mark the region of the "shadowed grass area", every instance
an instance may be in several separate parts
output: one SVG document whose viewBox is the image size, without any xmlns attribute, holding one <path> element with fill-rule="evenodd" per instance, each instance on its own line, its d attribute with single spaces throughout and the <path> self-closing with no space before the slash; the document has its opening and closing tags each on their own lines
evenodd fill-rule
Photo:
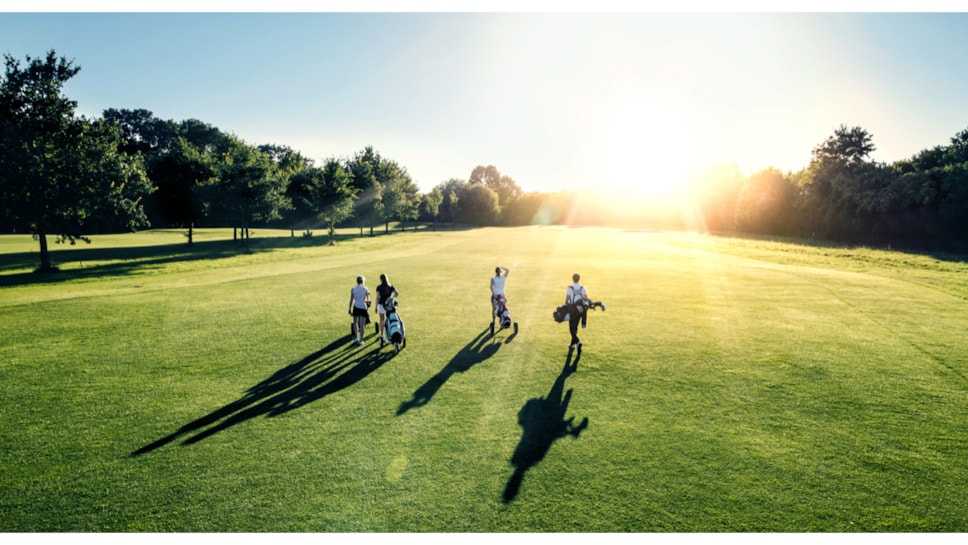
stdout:
<svg viewBox="0 0 968 545">
<path fill-rule="evenodd" d="M 7 532 L 292 532 L 719 532 L 723 531 L 960 532 L 968 529 L 968 343 L 964 262 L 868 249 L 840 249 L 673 233 L 539 227 L 438 232 L 421 231 L 341 240 L 334 248 L 280 236 L 253 251 L 189 259 L 169 233 L 138 233 L 96 242 L 103 274 L 66 276 L 54 282 L 0 284 L 0 390 L 5 408 L 0 437 L 0 530 Z M 364 348 L 350 344 L 347 302 L 356 275 L 363 273 L 372 292 L 381 272 L 400 290 L 400 312 L 407 324 L 406 349 L 379 348 L 371 326 Z M 609 309 L 590 313 L 581 352 L 569 352 L 567 326 L 550 318 L 576 270 L 593 298 Z M 508 266 L 508 304 L 520 331 L 490 333 L 488 281 L 496 265 Z M 17 254 L 24 238 L 0 238 L 0 251 Z M 227 232 L 212 232 L 198 247 L 218 249 Z M 10 266 L 0 276 L 23 274 Z"/>
</svg>

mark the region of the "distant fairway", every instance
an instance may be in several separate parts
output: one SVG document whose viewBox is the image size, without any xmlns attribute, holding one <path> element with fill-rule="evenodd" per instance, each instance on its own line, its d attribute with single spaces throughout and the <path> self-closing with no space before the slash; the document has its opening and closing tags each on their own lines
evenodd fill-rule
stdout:
<svg viewBox="0 0 968 545">
<path fill-rule="evenodd" d="M 536 227 L 437 232 L 425 230 L 354 239 L 347 230 L 335 247 L 284 232 L 256 231 L 251 254 L 242 251 L 225 231 L 200 231 L 192 249 L 178 231 L 95 237 L 92 246 L 52 247 L 57 276 L 36 276 L 36 243 L 26 236 L 0 236 L 0 531 L 7 532 L 364 532 L 687 532 L 804 531 L 849 532 L 968 531 L 968 265 L 963 261 L 864 249 L 827 248 L 676 233 Z M 376 347 L 372 326 L 363 349 L 349 343 L 348 297 L 355 276 L 363 273 L 372 292 L 384 271 L 398 288 L 409 344 L 400 354 Z M 569 354 L 567 326 L 550 318 L 574 272 L 607 312 L 590 312 L 581 355 Z M 498 264 L 511 268 L 507 286 L 510 309 L 521 330 L 488 336 L 488 279 Z"/>
</svg>

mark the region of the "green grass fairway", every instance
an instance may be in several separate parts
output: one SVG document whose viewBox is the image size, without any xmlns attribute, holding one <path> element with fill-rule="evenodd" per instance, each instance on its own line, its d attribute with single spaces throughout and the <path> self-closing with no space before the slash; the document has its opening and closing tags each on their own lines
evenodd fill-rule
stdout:
<svg viewBox="0 0 968 545">
<path fill-rule="evenodd" d="M 37 244 L 26 236 L 0 236 L 0 532 L 964 532 L 968 530 L 968 268 L 964 260 L 882 251 L 710 237 L 696 234 L 548 227 L 438 232 L 423 230 L 361 238 L 346 230 L 332 248 L 324 237 L 290 238 L 288 232 L 256 231 L 251 253 L 230 242 L 231 231 L 200 231 L 191 249 L 177 230 L 95 237 L 91 246 L 52 246 L 57 275 L 35 275 Z M 384 271 L 398 288 L 409 343 L 399 354 L 377 347 L 372 326 L 362 349 L 349 343 L 348 298 L 356 275 L 365 274 L 371 291 Z M 550 318 L 576 270 L 593 298 L 609 306 L 589 314 L 582 354 L 569 354 L 567 326 Z M 508 301 L 519 330 L 489 335 L 489 280 L 497 264 L 509 266 Z"/>
</svg>

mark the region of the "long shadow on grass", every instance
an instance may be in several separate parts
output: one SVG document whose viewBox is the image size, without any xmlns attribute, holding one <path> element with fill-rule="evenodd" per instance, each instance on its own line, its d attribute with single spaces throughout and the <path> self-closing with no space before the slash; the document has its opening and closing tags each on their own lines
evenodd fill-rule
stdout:
<svg viewBox="0 0 968 545">
<path fill-rule="evenodd" d="M 233 426 L 259 416 L 273 417 L 301 407 L 355 384 L 377 369 L 394 356 L 394 352 L 381 351 L 375 347 L 366 353 L 350 341 L 351 337 L 347 336 L 281 369 L 265 380 L 249 389 L 242 398 L 183 426 L 171 434 L 134 451 L 130 456 L 138 456 L 152 451 L 185 436 L 182 444 L 187 445 L 195 443 Z"/>
<path fill-rule="evenodd" d="M 495 339 L 489 335 L 489 325 L 454 356 L 450 362 L 439 372 L 414 392 L 411 399 L 401 404 L 396 415 L 401 415 L 414 408 L 426 405 L 446 382 L 456 373 L 463 373 L 475 365 L 486 360 L 495 354 L 501 346 L 500 342 L 487 342 Z"/>
<path fill-rule="evenodd" d="M 562 370 L 546 397 L 529 399 L 518 413 L 518 421 L 523 429 L 522 437 L 510 461 L 515 470 L 508 482 L 503 494 L 503 503 L 510 503 L 518 495 L 525 473 L 544 458 L 551 446 L 556 440 L 570 435 L 577 438 L 588 425 L 587 416 L 576 427 L 573 417 L 565 418 L 573 390 L 564 391 L 564 384 L 567 377 L 576 370 L 581 356 L 580 350 L 572 363 L 573 353 L 570 349 Z"/>
<path fill-rule="evenodd" d="M 50 254 L 53 264 L 78 264 L 80 268 L 44 273 L 32 273 L 0 274 L 0 287 L 44 283 L 58 283 L 78 279 L 130 275 L 171 263 L 191 261 L 214 260 L 233 257 L 246 253 L 256 253 L 281 248 L 324 246 L 328 241 L 327 237 L 272 237 L 251 239 L 248 249 L 242 241 L 224 240 L 198 241 L 190 245 L 186 243 L 150 245 L 134 247 L 110 247 L 106 248 L 74 247 L 67 249 L 52 248 Z M 40 265 L 37 251 L 9 254 L 0 254 L 0 273 L 7 270 L 28 268 L 32 270 Z M 110 261 L 110 263 L 95 266 L 88 263 Z M 338 235 L 337 240 L 344 239 L 346 235 Z"/>
<path fill-rule="evenodd" d="M 80 268 L 55 272 L 39 273 L 24 273 L 0 275 L 0 287 L 5 286 L 45 283 L 58 283 L 77 279 L 129 275 L 142 270 L 177 262 L 200 260 L 212 260 L 235 256 L 245 251 L 240 245 L 231 241 L 204 241 L 190 246 L 186 244 L 169 244 L 139 247 L 103 248 L 83 248 L 63 250 L 52 250 L 50 256 L 55 266 L 59 263 L 78 263 Z M 0 256 L 0 271 L 15 268 L 35 268 L 40 265 L 37 253 L 21 253 Z M 85 265 L 86 262 L 113 261 L 113 263 L 98 265 Z"/>
</svg>

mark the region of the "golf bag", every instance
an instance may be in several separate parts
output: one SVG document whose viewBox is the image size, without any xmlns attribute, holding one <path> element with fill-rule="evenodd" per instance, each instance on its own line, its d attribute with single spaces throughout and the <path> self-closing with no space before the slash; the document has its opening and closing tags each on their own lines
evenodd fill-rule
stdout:
<svg viewBox="0 0 968 545">
<path fill-rule="evenodd" d="M 557 307 L 553 313 L 553 317 L 556 322 L 566 322 L 570 320 L 572 316 L 580 315 L 585 320 L 587 310 L 598 308 L 605 312 L 605 304 L 601 302 L 594 302 L 587 300 L 582 300 Z"/>
<path fill-rule="evenodd" d="M 404 323 L 397 310 L 397 302 L 392 296 L 386 300 L 384 306 L 387 312 L 385 322 L 385 331 L 386 341 L 394 345 L 398 352 L 401 347 L 405 347 L 406 341 Z M 382 347 L 383 341 L 383 336 L 380 340 Z"/>
<path fill-rule="evenodd" d="M 512 322 L 509 309 L 507 305 L 507 301 L 505 295 L 496 295 L 496 301 L 497 305 L 495 310 L 495 314 L 499 321 L 502 329 L 510 328 L 512 326 Z"/>
</svg>

